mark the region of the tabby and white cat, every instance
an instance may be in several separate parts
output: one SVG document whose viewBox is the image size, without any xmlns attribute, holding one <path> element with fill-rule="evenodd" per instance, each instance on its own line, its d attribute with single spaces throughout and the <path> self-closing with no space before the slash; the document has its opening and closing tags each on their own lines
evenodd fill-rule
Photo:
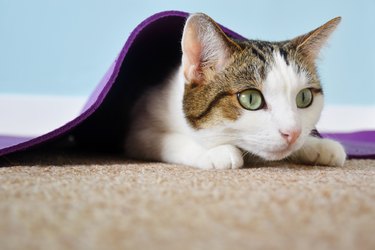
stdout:
<svg viewBox="0 0 375 250">
<path fill-rule="evenodd" d="M 128 156 L 135 158 L 182 164 L 204 169 L 234 169 L 244 166 L 244 154 L 254 155 L 270 161 L 283 159 L 287 157 L 296 162 L 300 163 L 339 166 L 343 166 L 346 156 L 344 149 L 339 143 L 331 140 L 314 137 L 311 133 L 319 119 L 323 106 L 323 93 L 317 72 L 315 61 L 321 48 L 340 22 L 339 17 L 306 34 L 285 42 L 272 42 L 253 40 L 240 41 L 229 38 L 211 18 L 204 14 L 193 14 L 187 20 L 184 28 L 182 40 L 182 64 L 164 83 L 155 87 L 143 95 L 133 109 L 133 122 L 128 136 L 125 142 L 125 150 Z"/>
</svg>

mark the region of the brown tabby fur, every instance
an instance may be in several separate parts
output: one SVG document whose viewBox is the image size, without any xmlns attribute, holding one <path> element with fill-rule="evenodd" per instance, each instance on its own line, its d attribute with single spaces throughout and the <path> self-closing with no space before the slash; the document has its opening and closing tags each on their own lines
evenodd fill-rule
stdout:
<svg viewBox="0 0 375 250">
<path fill-rule="evenodd" d="M 320 48 L 315 48 L 316 44 L 316 40 L 321 40 L 327 38 L 327 33 L 338 25 L 340 17 L 333 19 L 322 26 L 306 34 L 291 40 L 282 42 L 270 42 L 255 40 L 249 40 L 241 41 L 232 39 L 225 35 L 224 33 L 213 20 L 206 16 L 209 22 L 212 22 L 221 33 L 228 50 L 231 54 L 227 61 L 226 66 L 223 70 L 219 72 L 215 71 L 214 62 L 205 62 L 205 65 L 201 72 L 203 79 L 200 83 L 192 82 L 186 83 L 183 104 L 183 110 L 188 121 L 193 128 L 198 129 L 210 127 L 221 123 L 226 120 L 236 120 L 244 110 L 239 104 L 237 100 L 237 93 L 249 88 L 255 88 L 262 91 L 263 82 L 274 62 L 274 53 L 279 53 L 284 59 L 287 64 L 293 63 L 297 66 L 298 70 L 302 70 L 307 73 L 311 85 L 316 88 L 321 89 L 315 63 L 315 59 Z"/>
</svg>

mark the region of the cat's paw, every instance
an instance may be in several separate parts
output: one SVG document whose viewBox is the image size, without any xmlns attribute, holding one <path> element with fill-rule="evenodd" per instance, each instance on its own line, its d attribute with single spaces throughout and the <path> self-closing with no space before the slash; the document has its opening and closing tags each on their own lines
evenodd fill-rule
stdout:
<svg viewBox="0 0 375 250">
<path fill-rule="evenodd" d="M 339 143 L 333 140 L 327 139 L 313 138 L 309 138 L 305 144 L 296 154 L 298 160 L 304 163 L 319 165 L 334 166 L 343 166 L 345 162 L 346 158 L 346 154 L 343 146 Z"/>
<path fill-rule="evenodd" d="M 241 150 L 231 145 L 222 145 L 211 149 L 201 155 L 197 160 L 197 167 L 204 169 L 234 169 L 241 168 L 244 163 Z"/>
</svg>

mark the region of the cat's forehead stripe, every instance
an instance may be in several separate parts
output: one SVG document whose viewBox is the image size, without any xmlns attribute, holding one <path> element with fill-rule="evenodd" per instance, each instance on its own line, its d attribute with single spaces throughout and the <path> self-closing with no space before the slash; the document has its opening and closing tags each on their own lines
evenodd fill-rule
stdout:
<svg viewBox="0 0 375 250">
<path fill-rule="evenodd" d="M 285 61 L 287 65 L 289 65 L 288 52 L 283 48 L 279 48 L 279 50 L 280 54 Z"/>
<path fill-rule="evenodd" d="M 300 65 L 295 61 L 293 57 L 289 57 L 279 50 L 275 50 L 273 54 L 273 62 L 269 67 L 264 86 L 269 90 L 281 89 L 286 88 L 294 88 L 298 89 L 308 87 L 316 89 L 315 93 L 316 92 L 322 93 L 320 83 L 318 79 L 313 77 L 304 67 Z"/>
</svg>

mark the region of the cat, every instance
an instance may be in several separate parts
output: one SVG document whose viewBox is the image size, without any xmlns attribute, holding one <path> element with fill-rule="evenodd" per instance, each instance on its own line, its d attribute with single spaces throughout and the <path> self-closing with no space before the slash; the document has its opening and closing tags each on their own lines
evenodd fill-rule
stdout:
<svg viewBox="0 0 375 250">
<path fill-rule="evenodd" d="M 216 22 L 203 13 L 189 15 L 184 27 L 181 44 L 182 52 L 181 64 L 169 78 L 144 94 L 137 102 L 133 110 L 133 120 L 125 144 L 125 151 L 128 156 L 138 159 L 162 161 L 168 163 L 181 164 L 203 169 L 236 169 L 244 166 L 244 155 L 259 157 L 268 161 L 282 160 L 286 158 L 297 163 L 333 166 L 343 166 L 346 158 L 343 146 L 336 141 L 315 137 L 312 133 L 323 109 L 323 93 L 315 62 L 321 48 L 340 22 L 340 17 L 335 18 L 315 30 L 287 41 L 273 42 L 254 40 L 236 40 L 227 36 Z"/>
</svg>

